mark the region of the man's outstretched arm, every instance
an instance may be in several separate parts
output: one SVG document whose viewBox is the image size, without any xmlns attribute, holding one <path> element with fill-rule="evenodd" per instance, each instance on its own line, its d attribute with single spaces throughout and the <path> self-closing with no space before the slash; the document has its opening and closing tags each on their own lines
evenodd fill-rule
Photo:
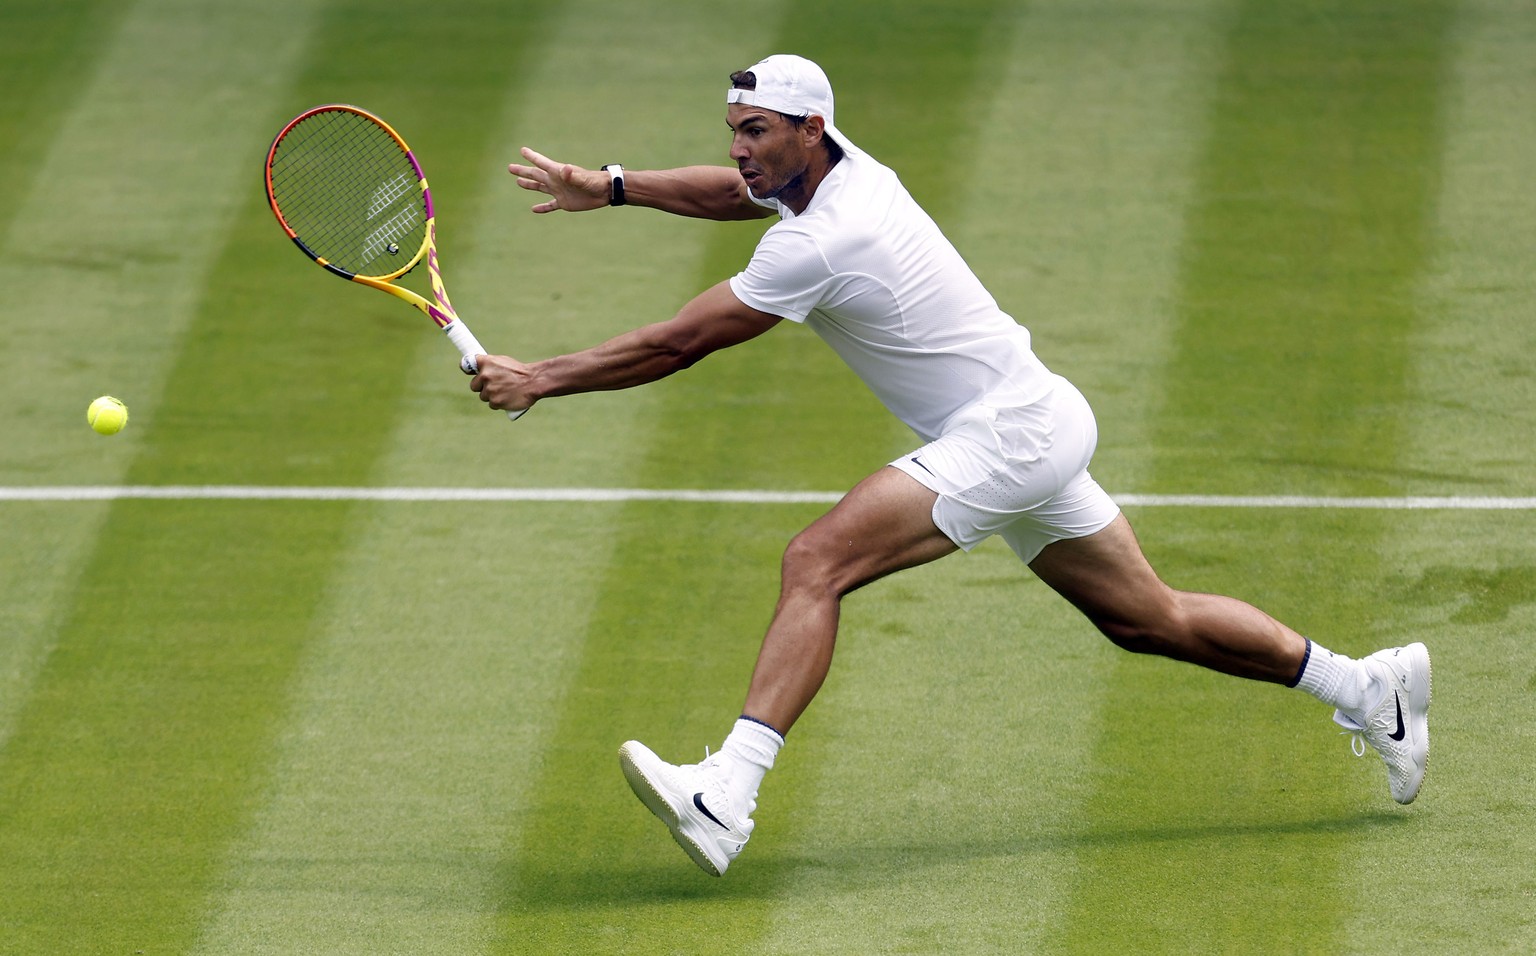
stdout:
<svg viewBox="0 0 1536 956">
<path fill-rule="evenodd" d="M 624 174 L 625 198 L 627 205 L 644 206 L 683 216 L 715 220 L 746 220 L 772 216 L 773 211 L 752 202 L 737 170 L 721 166 L 692 166 L 666 170 L 626 170 Z M 567 163 L 559 163 L 525 146 L 520 152 L 530 165 L 510 164 L 508 168 L 522 187 L 550 197 L 531 208 L 536 213 L 591 210 L 609 205 L 612 186 L 611 176 L 603 170 L 592 170 Z"/>
<path fill-rule="evenodd" d="M 629 388 L 658 380 L 690 366 L 712 352 L 744 342 L 765 332 L 781 319 L 744 305 L 731 290 L 725 280 L 692 299 L 674 318 L 627 332 L 586 350 L 526 364 L 506 356 L 477 356 L 479 371 L 470 384 L 491 407 L 511 411 L 526 409 L 544 397 Z"/>
</svg>

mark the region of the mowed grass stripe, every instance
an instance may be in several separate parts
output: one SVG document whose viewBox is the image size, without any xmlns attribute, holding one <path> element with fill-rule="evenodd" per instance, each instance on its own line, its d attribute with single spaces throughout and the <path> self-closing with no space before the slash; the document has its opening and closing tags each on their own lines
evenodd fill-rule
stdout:
<svg viewBox="0 0 1536 956">
<path fill-rule="evenodd" d="M 190 942 L 225 840 L 235 833 L 260 774 L 271 715 L 286 699 L 286 673 L 309 624 L 303 608 L 320 600 L 330 573 L 335 505 L 286 503 L 266 505 L 129 502 L 114 505 L 99 546 L 71 596 L 71 609 L 0 763 L 0 848 L 4 858 L 0 903 L 12 953 L 38 953 L 154 950 L 177 953 Z"/>
<path fill-rule="evenodd" d="M 62 116 L 4 237 L 0 274 L 20 321 L 11 324 L 0 360 L 0 393 L 8 398 L 7 441 L 0 445 L 0 474 L 117 481 L 141 449 L 155 415 L 162 378 L 201 296 L 225 229 L 250 194 L 249 142 L 266 136 L 265 123 L 252 111 L 265 108 L 304 36 L 308 13 L 300 9 L 290 29 L 271 33 L 271 47 L 226 53 L 217 46 L 256 16 L 248 5 L 232 4 L 198 17 L 188 17 L 183 6 L 149 0 L 133 5 L 85 75 L 90 81 Z M 85 403 L 106 390 L 116 393 L 130 405 L 134 425 L 110 442 L 80 428 Z"/>
<path fill-rule="evenodd" d="M 1146 0 L 1047 0 L 1022 6 L 1005 72 L 998 76 L 979 152 L 959 158 L 972 167 L 965 218 L 956 223 L 955 240 L 1002 305 L 1032 332 L 1035 349 L 1047 365 L 1079 385 L 1092 404 L 1099 424 L 1099 445 L 1091 468 L 1099 482 L 1117 494 L 1149 486 L 1155 461 L 1149 434 L 1175 323 L 1181 242 L 1217 59 L 1225 0 L 1181 4 L 1177 10 Z"/>
<path fill-rule="evenodd" d="M 1078 852 L 1077 810 L 1088 790 L 1082 768 L 1092 755 L 1095 727 L 1090 719 L 1115 654 L 1079 614 L 1037 582 L 1006 548 L 996 543 L 899 576 L 851 599 L 836 674 L 818 706 L 834 734 L 815 810 L 822 866 L 811 868 L 793 905 L 782 904 L 775 937 L 780 951 L 1016 953 L 1039 951 L 1051 937 L 1071 889 Z M 958 208 L 938 219 L 1005 309 L 1030 328 L 1042 359 L 1084 388 L 1100 417 L 1099 479 L 1132 488 L 1145 482 L 1145 393 L 1156 384 L 1170 332 L 1180 230 L 1204 112 L 1201 94 L 1217 64 L 1210 45 L 1214 4 L 1186 5 L 1176 17 L 1138 3 L 1039 2 L 1002 12 L 992 38 L 1004 55 L 988 61 L 977 143 L 934 151 L 967 169 Z"/>
<path fill-rule="evenodd" d="M 120 481 L 137 448 L 171 355 L 193 312 L 217 243 L 235 207 L 241 147 L 255 125 L 248 112 L 266 101 L 275 84 L 271 69 L 292 55 L 305 18 L 297 14 L 289 32 L 258 33 L 269 50 L 245 49 L 221 63 L 202 54 L 246 30 L 253 12 L 235 6 L 195 19 L 173 4 L 147 2 L 98 8 L 76 4 L 20 5 L 2 43 L 26 45 L 3 68 L 22 67 L 28 75 L 7 88 L 32 91 L 12 98 L 4 121 L 16 136 L 7 156 L 27 164 L 4 181 L 0 266 L 11 321 L 0 354 L 0 404 L 8 410 L 0 456 L 0 475 L 6 481 Z M 54 637 L 67 597 L 106 509 L 35 512 L 15 521 L 15 541 L 36 527 L 47 544 L 46 560 L 25 549 L 11 549 L 0 564 L 0 619 L 13 624 L 0 652 L 0 739 L 4 740 Z M 85 404 L 104 391 L 119 394 L 131 404 L 135 425 L 122 435 L 106 440 L 84 427 Z"/>
<path fill-rule="evenodd" d="M 57 644 L 5 757 L 5 859 L 16 862 L 4 896 L 27 942 L 51 952 L 144 947 L 175 951 L 189 944 L 226 842 L 243 824 L 268 756 L 274 720 L 286 707 L 287 685 L 348 534 L 347 507 L 283 504 L 266 509 L 118 503 L 99 537 Z M 159 10 L 132 35 L 144 53 L 138 72 L 163 80 L 167 35 L 199 42 L 171 62 L 215 69 L 236 93 L 234 112 L 251 123 L 227 142 L 222 113 L 193 112 L 178 119 L 205 124 L 185 157 L 246 180 L 244 189 L 222 183 L 203 202 L 213 204 L 236 188 L 247 198 L 227 236 L 199 236 L 198 250 L 222 251 L 157 413 L 149 415 L 128 476 L 140 482 L 192 477 L 363 481 L 380 449 L 379 431 L 340 428 L 318 435 L 311 424 L 332 419 L 321 407 L 356 408 L 385 399 L 419 338 L 349 335 L 361 358 L 342 376 L 334 359 L 310 362 L 311 329 L 369 299 L 306 264 L 279 236 L 256 186 L 263 151 L 276 124 L 321 97 L 377 103 L 383 112 L 428 114 L 429 93 L 406 82 L 398 68 L 422 41 L 480 36 L 485 47 L 474 60 L 499 77 L 518 32 L 489 30 L 485 5 L 435 9 L 414 30 L 380 22 L 355 7 L 330 7 L 297 103 L 274 103 L 273 88 L 293 73 L 275 53 L 295 54 L 310 8 L 279 17 L 270 6 L 186 20 Z M 451 90 L 451 97 L 500 96 L 503 83 L 439 58 L 409 78 Z M 176 214 L 197 217 L 202 205 L 161 203 L 155 227 L 174 234 Z M 249 401 L 249 414 L 213 412 L 212 403 L 233 393 Z M 310 291 L 331 286 L 352 296 L 330 307 Z M 439 165 L 451 183 L 456 167 L 450 150 Z"/>
<path fill-rule="evenodd" d="M 1426 261 L 1426 233 L 1437 184 L 1446 8 L 1436 3 L 1246 3 L 1235 9 L 1185 244 L 1177 343 L 1163 388 L 1155 485 L 1232 493 L 1263 482 L 1288 492 L 1389 493 L 1408 465 L 1399 459 L 1402 421 L 1409 415 L 1407 346 L 1417 318 L 1413 294 Z M 1101 839 L 1086 853 L 1061 946 L 1091 952 L 1130 938 L 1147 951 L 1259 950 L 1276 944 L 1299 950 L 1337 948 L 1346 914 L 1362 899 L 1346 863 L 1369 850 L 1382 828 L 1415 825 L 1390 802 L 1379 763 L 1360 773 L 1329 728 L 1327 711 L 1299 693 L 1248 684 L 1171 663 L 1123 658 L 1108 679 L 1093 762 L 1095 791 L 1082 812 Z M 1383 628 L 1377 549 L 1386 523 L 1367 512 L 1328 512 L 1305 521 L 1286 521 L 1276 512 L 1250 512 L 1235 526 L 1182 511 L 1133 514 L 1152 561 L 1175 586 L 1244 596 L 1338 650 L 1358 655 L 1398 640 Z"/>
<path fill-rule="evenodd" d="M 93 77 L 92 62 L 115 31 L 126 5 L 102 0 L 10 0 L 4 7 L 8 28 L 0 39 L 0 78 L 6 89 L 24 91 L 26 95 L 13 97 L 0 117 L 0 135 L 8 147 L 0 156 L 0 234 L 6 234 L 37 173 L 44 168 L 45 154 L 70 106 Z"/>
<path fill-rule="evenodd" d="M 1345 879 L 1358 886 L 1394 886 L 1350 913 L 1344 928 L 1344 951 L 1367 952 L 1381 945 L 1381 926 L 1414 926 L 1413 935 L 1440 952 L 1476 954 L 1523 951 L 1536 940 L 1535 832 L 1528 824 L 1536 783 L 1528 769 L 1536 738 L 1536 675 L 1526 663 L 1530 636 L 1536 629 L 1536 569 L 1529 518 L 1428 514 L 1393 522 L 1384 542 L 1393 632 L 1426 641 L 1435 654 L 1434 745 L 1425 791 L 1414 809 L 1428 824 L 1388 831 L 1345 869 Z M 1493 0 L 1460 3 L 1450 35 L 1442 188 L 1435 206 L 1432 264 L 1421 285 L 1422 320 L 1413 341 L 1412 364 L 1416 409 L 1402 437 L 1412 459 L 1451 487 L 1524 491 L 1536 484 L 1536 381 L 1529 358 L 1536 346 L 1530 304 L 1536 296 L 1529 251 L 1536 247 L 1536 202 L 1529 185 L 1536 177 L 1536 22 L 1528 4 Z M 1499 719 L 1489 720 L 1489 702 L 1497 702 Z"/>
<path fill-rule="evenodd" d="M 772 556 L 776 516 L 753 516 L 717 506 L 690 518 L 695 506 L 663 504 L 602 511 L 611 539 L 588 556 L 599 576 L 588 593 L 590 617 L 581 633 L 546 633 L 573 653 L 561 687 L 541 721 L 540 751 L 514 808 L 516 829 L 506 842 L 497 952 L 671 951 L 679 940 L 704 938 L 719 910 L 707 901 L 716 890 L 693 868 L 633 798 L 617 769 L 617 745 L 673 711 L 665 698 L 683 682 L 682 667 L 704 632 L 742 612 L 757 593 L 745 587 L 716 609 L 714 589 L 691 579 L 693 565 L 746 567 Z M 732 12 L 705 4 L 656 4 L 613 18 L 597 15 L 597 4 L 572 5 L 537 91 L 542 99 L 526 143 L 589 166 L 616 160 L 638 168 L 727 162 L 723 95 L 727 74 L 763 54 Z M 719 235 L 746 234 L 746 253 L 758 230 L 671 219 L 649 210 L 624 209 L 541 220 L 533 227 L 547 249 L 531 251 L 534 264 L 557 260 L 533 274 L 524 295 L 541 288 L 561 294 L 531 318 L 555 320 L 529 331 L 541 354 L 583 347 L 638 324 L 667 318 L 699 290 L 700 258 Z M 534 410 L 537 429 L 516 437 L 518 451 L 530 449 L 530 470 L 513 465 L 513 475 L 610 476 L 627 484 L 649 474 L 645 459 L 662 435 L 693 424 L 678 420 L 673 392 L 693 373 L 640 391 L 554 400 Z M 610 64 L 634 103 L 595 127 L 579 118 L 609 102 L 611 90 L 593 87 L 586 64 L 598 58 Z M 753 917 L 732 913 L 732 938 L 749 941 L 756 933 Z M 690 530 L 699 520 L 722 528 L 727 549 Z M 656 57 L 657 48 L 709 50 L 709 56 Z M 698 689 L 739 695 L 740 682 Z M 679 912 L 676 901 L 693 897 L 705 905 Z M 515 207 L 521 216 L 529 200 L 520 192 Z M 638 541 L 651 542 L 642 557 L 635 554 Z M 678 614 L 658 627 L 655 614 Z M 679 595 L 694 602 L 679 611 Z"/>
<path fill-rule="evenodd" d="M 736 509 L 646 506 L 625 508 L 625 533 L 618 540 L 571 694 L 564 703 L 510 881 L 508 951 L 556 942 L 569 951 L 603 947 L 619 929 L 615 914 L 622 907 L 628 949 L 663 952 L 729 924 L 731 947 L 743 951 L 774 948 L 775 914 L 762 900 L 797 884 L 817 836 L 803 836 L 824 751 L 810 722 L 793 734 L 782 766 L 768 782 L 757 818 L 762 836 L 721 885 L 699 873 L 629 793 L 615 767 L 614 748 L 633 735 L 675 761 L 697 761 L 730 730 L 777 590 L 778 557 L 789 537 L 823 507 L 744 513 Z M 791 489 L 848 486 L 913 443 L 816 338 L 803 329 L 786 325 L 743 348 L 710 359 L 674 380 L 651 387 L 660 426 L 644 464 L 630 480 L 644 486 L 773 484 Z M 821 59 L 838 91 L 839 126 L 878 157 L 898 165 L 920 149 L 899 130 L 922 115 L 929 149 L 960 148 L 974 136 L 972 102 L 985 59 L 976 60 L 997 14 L 995 4 L 973 3 L 947 9 L 793 5 L 783 13 L 780 36 L 714 64 L 701 115 L 666 117 L 667 124 L 714 130 L 723 155 L 729 134 L 719 123 L 727 74 L 770 52 L 792 50 Z M 698 270 L 698 290 L 742 268 L 763 226 L 704 228 L 716 237 Z M 906 182 L 942 207 L 953 188 L 931 160 Z M 902 118 L 881 114 L 880 101 L 902 99 Z"/>
<path fill-rule="evenodd" d="M 536 776 L 606 562 L 614 512 L 567 506 L 510 509 L 492 504 L 471 509 L 434 509 L 401 519 L 391 507 L 370 508 L 341 562 L 322 632 L 304 665 L 294 712 L 283 730 L 278 781 L 231 863 L 232 887 L 198 948 L 204 952 L 249 951 L 256 927 L 272 951 L 477 953 L 496 948 L 502 875 L 527 805 L 524 794 Z M 516 69 L 501 101 L 458 116 L 488 129 L 473 195 L 439 203 L 440 237 L 456 237 L 460 254 L 443 256 L 455 303 L 489 347 L 530 358 L 595 320 L 557 305 L 560 292 L 585 288 L 590 241 L 575 258 L 540 241 L 538 230 L 582 229 L 582 219 L 560 216 L 534 220 L 504 166 L 523 141 L 579 162 L 589 158 L 562 138 L 592 136 L 591 112 L 611 105 L 611 91 L 594 91 L 591 64 L 600 59 L 615 71 L 658 69 L 652 52 L 681 10 L 629 11 L 624 18 L 575 4 L 544 24 L 522 19 L 518 28 L 541 39 L 536 49 L 500 51 Z M 563 419 L 559 402 L 513 427 L 475 401 L 444 343 L 430 342 L 416 352 L 399 405 L 400 421 L 376 470 L 392 482 L 413 476 L 478 480 L 555 474 L 574 457 L 604 470 L 596 478 L 624 475 L 627 446 L 644 439 L 623 417 L 580 409 Z M 571 432 L 585 430 L 602 451 L 581 452 Z M 626 297 L 646 287 L 646 276 L 611 292 Z M 431 143 L 412 136 L 431 176 Z M 645 110 L 619 111 L 643 128 Z M 635 35 L 636 24 L 651 24 L 649 40 Z M 616 258 L 625 248 L 606 243 Z"/>
<path fill-rule="evenodd" d="M 517 727 L 529 724 L 532 695 L 517 695 L 515 680 L 537 678 L 552 649 L 504 639 L 507 616 L 534 636 L 562 604 L 508 611 L 499 599 L 507 578 L 494 565 L 465 559 L 492 550 L 492 535 L 510 541 L 517 530 L 481 520 L 472 532 L 442 511 L 426 511 L 403 522 L 368 509 L 337 513 L 331 527 L 329 586 L 322 601 L 308 606 L 309 638 L 292 677 L 293 705 L 274 726 L 274 774 L 244 836 L 234 846 L 197 946 L 197 952 L 471 952 L 484 943 L 487 883 L 496 873 L 505 799 L 517 769 Z M 331 7 L 310 68 L 296 85 L 297 106 L 324 101 L 358 102 L 387 118 L 410 141 L 429 179 L 439 217 L 442 259 L 463 255 L 492 181 L 485 173 L 509 102 L 519 102 L 544 19 L 543 8 L 468 0 L 382 21 L 352 2 Z M 282 247 L 285 280 L 306 282 L 285 338 L 298 359 L 288 371 L 311 387 L 283 395 L 285 410 L 303 418 L 300 434 L 277 434 L 287 467 L 366 481 L 388 468 L 398 424 L 414 408 L 411 373 L 425 358 L 460 391 L 456 404 L 424 411 L 463 445 L 473 425 L 488 423 L 506 436 L 504 416 L 486 416 L 465 388 L 453 351 L 425 318 L 389 297 L 337 283 Z M 337 321 L 313 303 L 320 290 L 336 296 Z M 273 239 L 259 215 L 252 241 Z M 204 453 L 213 464 L 229 451 L 215 446 Z M 323 355 L 349 355 L 341 368 Z M 532 594 L 549 588 L 532 575 Z"/>
<path fill-rule="evenodd" d="M 12 96 L 0 116 L 0 136 L 8 146 L 0 155 L 0 236 L 8 237 L 0 270 L 27 244 L 11 237 L 28 235 L 39 223 L 16 221 L 34 195 L 33 183 L 45 169 L 60 126 L 76 99 L 89 89 L 97 73 L 90 66 L 104 44 L 112 38 L 121 11 L 100 2 L 64 4 L 52 0 L 19 0 L 6 6 L 8 28 L 0 38 L 0 85 L 23 94 Z M 0 643 L 0 748 L 9 734 L 11 714 L 26 700 L 30 683 L 47 652 L 47 637 L 58 624 L 58 595 L 69 586 L 80 556 L 104 509 L 88 511 L 33 509 L 5 516 L 4 528 L 13 541 L 46 540 L 53 546 L 51 566 L 41 569 L 31 549 L 10 547 L 0 554 L 0 633 L 8 637 Z M 27 389 L 37 384 L 25 370 L 44 359 L 7 334 L 7 347 L 0 351 L 0 405 L 13 410 L 7 422 L 15 423 L 16 411 L 32 398 Z M 41 479 L 30 458 L 35 443 L 11 432 L 8 426 L 0 473 L 5 481 Z M 24 278 L 15 270 L 3 276 L 12 296 L 26 293 L 14 285 Z M 34 201 L 28 211 L 34 217 L 40 204 Z M 18 319 L 27 314 L 22 307 L 14 311 Z"/>
<path fill-rule="evenodd" d="M 82 568 L 72 557 L 91 544 L 63 535 L 57 565 L 36 575 L 59 574 L 61 586 L 49 601 L 64 610 L 57 627 L 17 632 L 19 643 L 57 641 L 51 657 L 39 656 L 31 695 L 19 693 L 14 735 L 0 760 L 0 844 L 0 909 L 10 952 L 92 951 L 165 940 L 185 931 L 186 889 L 201 848 L 180 839 L 184 812 L 215 796 L 219 783 L 202 767 L 183 767 L 185 748 L 219 751 L 226 742 L 197 728 L 175 743 L 159 729 L 200 705 L 240 707 L 240 698 L 199 670 L 175 667 L 190 646 L 219 655 L 206 636 L 207 596 L 147 585 L 178 559 L 174 543 L 182 538 L 163 506 L 115 508 L 104 537 L 136 542 L 125 554 L 98 547 Z M 175 4 L 140 3 L 124 17 L 86 92 L 61 124 L 47 164 L 15 223 L 9 244 L 28 243 L 8 268 L 28 267 L 29 283 L 9 283 L 25 301 L 44 300 L 57 323 L 20 326 L 18 351 L 33 369 L 6 384 L 24 388 L 29 375 L 49 374 L 54 380 L 34 395 L 93 395 L 105 370 L 129 398 L 158 388 L 166 357 L 187 322 L 234 204 L 230 199 L 248 136 L 260 136 L 248 115 L 264 110 L 307 22 L 302 11 L 285 10 L 281 29 L 270 10 L 232 8 L 189 20 Z M 22 420 L 6 452 L 47 473 L 118 477 L 137 444 L 131 433 L 113 448 L 58 440 L 59 414 L 46 406 Z M 75 356 L 59 354 L 60 331 L 92 349 Z M 229 654 L 226 665 L 237 670 L 262 652 L 254 646 Z M 158 600 L 187 602 L 179 620 L 163 621 Z M 77 400 L 70 400 L 67 421 L 78 425 Z M 64 576 L 84 572 L 72 590 Z M 55 375 L 54 361 L 71 365 Z"/>
<path fill-rule="evenodd" d="M 1536 245 L 1536 111 L 1536 15 L 1520 0 L 1470 0 L 1460 5 L 1454 32 L 1455 63 L 1448 75 L 1451 90 L 1443 190 L 1436 205 L 1433 267 L 1424 278 L 1420 299 L 1426 318 L 1412 340 L 1413 383 L 1417 404 L 1405 440 L 1423 474 L 1413 484 L 1472 494 L 1527 494 L 1536 484 L 1528 436 L 1536 433 L 1536 377 L 1529 357 L 1536 353 L 1536 324 L 1531 321 L 1531 302 L 1536 299 L 1536 274 L 1530 263 Z"/>
<path fill-rule="evenodd" d="M 290 709 L 276 734 L 278 756 L 252 825 L 232 849 L 212 915 L 193 952 L 211 954 L 471 954 L 489 951 L 496 931 L 495 900 L 508 824 L 519 819 L 520 794 L 541 758 L 552 701 L 560 697 L 575 648 L 560 637 L 583 629 L 602 565 L 590 563 L 612 531 L 580 504 L 544 504 L 525 509 L 433 504 L 406 514 L 389 505 L 368 506 L 356 515 L 352 544 L 330 579 L 318 636 L 305 653 Z"/>
<path fill-rule="evenodd" d="M 18 314 L 32 318 L 9 329 L 2 388 L 16 400 L 0 460 L 7 474 L 118 480 L 138 446 L 139 428 L 106 446 L 80 426 L 80 404 L 109 387 L 131 399 L 157 392 L 169 353 L 188 322 L 228 220 L 242 155 L 307 22 L 302 9 L 222 7 L 189 19 L 179 4 L 143 2 L 127 10 L 102 44 L 93 70 L 69 57 L 88 82 L 57 122 L 56 133 L 6 236 L 5 281 Z M 126 551 L 90 550 L 100 513 L 53 525 L 26 569 L 41 626 L 6 632 L 10 651 L 26 647 L 20 680 L 7 686 L 3 753 L 0 758 L 0 914 L 8 953 L 90 951 L 165 940 L 184 930 L 186 863 L 199 855 L 179 840 L 182 814 L 211 795 L 205 774 L 184 768 L 158 729 L 196 701 L 213 702 L 225 691 L 201 673 L 159 668 L 166 650 L 204 641 L 193 624 L 206 610 L 201 594 L 153 594 L 132 572 L 156 574 L 171 560 L 166 507 L 116 507 L 116 534 L 139 543 Z M 133 627 L 134 614 L 161 598 L 191 601 L 180 622 Z M 224 747 L 224 741 L 194 731 L 193 749 Z M 36 514 L 7 528 L 24 535 Z"/>
<path fill-rule="evenodd" d="M 1192 492 L 1243 493 L 1260 481 L 1269 493 L 1391 495 L 1416 473 L 1396 459 L 1402 435 L 1396 420 L 1408 397 L 1407 355 L 1414 330 L 1416 281 L 1426 262 L 1426 233 L 1438 184 L 1439 104 L 1448 3 L 1433 0 L 1399 3 L 1340 3 L 1324 0 L 1288 5 L 1251 0 L 1239 4 L 1228 42 L 1229 64 L 1216 97 L 1202 186 L 1185 243 L 1179 338 L 1160 412 L 1159 483 Z"/>
</svg>

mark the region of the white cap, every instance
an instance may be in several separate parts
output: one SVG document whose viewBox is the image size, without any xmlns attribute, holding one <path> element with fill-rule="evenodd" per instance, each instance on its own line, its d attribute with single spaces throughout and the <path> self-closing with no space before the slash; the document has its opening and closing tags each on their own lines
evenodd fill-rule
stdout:
<svg viewBox="0 0 1536 956">
<path fill-rule="evenodd" d="M 862 153 L 847 137 L 834 126 L 834 99 L 829 80 L 823 70 L 814 62 L 796 55 L 778 54 L 767 57 L 748 69 L 756 78 L 755 90 L 730 88 L 727 93 L 727 103 L 755 106 L 795 117 L 821 116 L 825 123 L 825 133 L 840 145 L 846 153 Z"/>
</svg>

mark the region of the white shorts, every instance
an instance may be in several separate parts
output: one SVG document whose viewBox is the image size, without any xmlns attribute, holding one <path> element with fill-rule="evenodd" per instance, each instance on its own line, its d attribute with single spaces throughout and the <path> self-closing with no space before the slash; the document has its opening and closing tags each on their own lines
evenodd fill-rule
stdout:
<svg viewBox="0 0 1536 956">
<path fill-rule="evenodd" d="M 1026 565 L 1053 541 L 1086 536 L 1105 528 L 1119 513 L 1119 508 L 1086 470 L 1097 443 L 1096 422 L 1088 402 L 1071 382 L 1057 375 L 1053 390 L 1037 402 L 1024 406 L 974 405 L 958 414 L 941 437 L 891 464 L 939 495 L 931 513 L 936 526 L 960 548 L 969 551 L 992 533 L 1001 536 Z"/>
</svg>

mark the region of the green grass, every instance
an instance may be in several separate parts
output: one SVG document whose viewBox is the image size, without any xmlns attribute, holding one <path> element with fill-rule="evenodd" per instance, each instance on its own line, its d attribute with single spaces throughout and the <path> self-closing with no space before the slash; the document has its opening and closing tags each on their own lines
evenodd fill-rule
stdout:
<svg viewBox="0 0 1536 956">
<path fill-rule="evenodd" d="M 0 953 L 1252 953 L 1527 952 L 1533 945 L 1536 671 L 1523 661 L 1536 618 L 1531 512 L 1130 508 L 1151 559 L 1175 585 L 1244 596 L 1344 653 L 1424 639 L 1435 653 L 1435 748 L 1423 797 L 1406 810 L 1390 802 L 1378 759 L 1354 760 L 1323 709 L 1305 696 L 1116 652 L 997 544 L 880 582 L 848 599 L 835 668 L 763 786 L 754 841 L 723 881 L 699 875 L 626 789 L 613 753 L 631 735 L 682 761 L 717 745 L 734 717 L 774 598 L 781 547 L 820 507 L 672 503 L 0 502 Z M 447 3 L 381 17 L 352 1 L 208 4 L 0 2 L 10 89 L 0 206 L 11 320 L 0 356 L 0 485 L 192 484 L 843 489 L 913 443 L 812 334 L 789 326 L 647 390 L 549 401 L 512 427 L 477 404 L 424 319 L 395 301 L 327 279 L 282 241 L 256 184 L 261 154 L 281 121 L 319 101 L 353 101 L 390 117 L 421 154 L 440 207 L 444 268 L 457 305 L 489 347 L 538 358 L 662 316 L 744 263 L 762 227 L 681 222 L 639 210 L 535 218 L 503 169 L 522 143 L 586 165 L 724 162 L 723 77 L 776 49 L 816 56 L 835 80 L 841 128 L 901 173 L 1051 364 L 1080 383 L 1100 414 L 1098 477 L 1112 492 L 1347 495 L 1536 495 L 1531 249 L 1536 248 L 1536 30 L 1521 0 L 1075 0 L 782 4 L 745 11 L 702 2 Z M 85 404 L 105 391 L 129 401 L 133 422 L 111 440 L 85 428 Z"/>
</svg>

